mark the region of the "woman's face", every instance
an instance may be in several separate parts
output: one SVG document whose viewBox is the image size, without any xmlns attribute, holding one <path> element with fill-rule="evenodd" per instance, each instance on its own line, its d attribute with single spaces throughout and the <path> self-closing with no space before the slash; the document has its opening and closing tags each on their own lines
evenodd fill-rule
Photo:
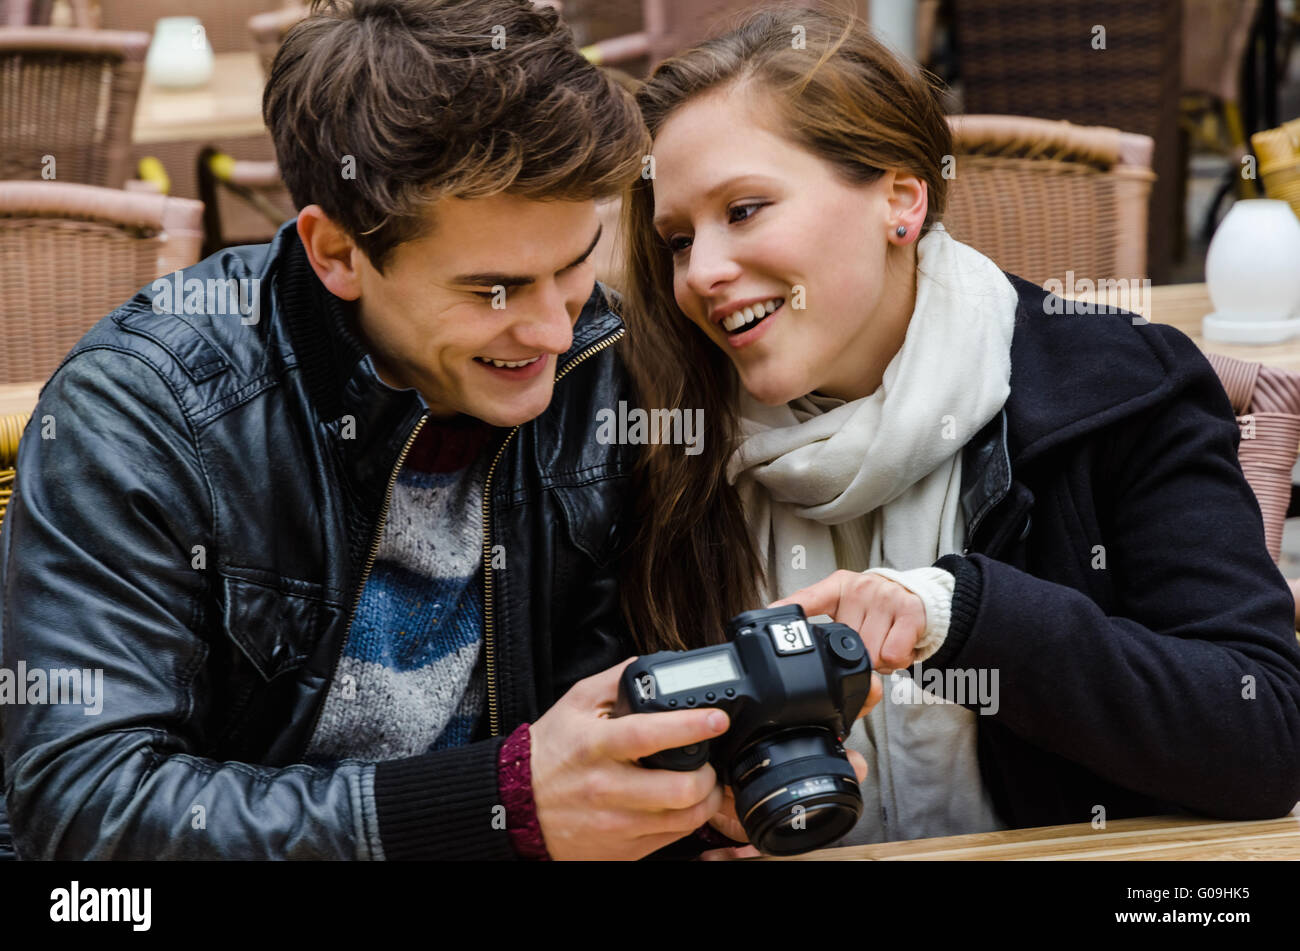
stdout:
<svg viewBox="0 0 1300 951">
<path fill-rule="evenodd" d="M 701 95 L 672 113 L 654 142 L 654 227 L 673 252 L 673 295 L 682 312 L 731 358 L 746 389 L 761 402 L 775 406 L 814 391 L 849 400 L 871 394 L 879 384 L 885 366 L 901 346 L 915 298 L 914 241 L 924 217 L 925 185 L 912 176 L 890 171 L 870 185 L 848 185 L 828 163 L 771 131 L 763 93 L 730 88 Z M 909 227 L 905 240 L 894 233 L 900 223 Z"/>
</svg>

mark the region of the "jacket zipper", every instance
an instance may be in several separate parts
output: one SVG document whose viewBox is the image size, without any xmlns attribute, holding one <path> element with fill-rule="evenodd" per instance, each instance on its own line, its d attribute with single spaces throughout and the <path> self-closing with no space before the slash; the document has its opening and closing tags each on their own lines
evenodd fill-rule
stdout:
<svg viewBox="0 0 1300 951">
<path fill-rule="evenodd" d="M 493 738 L 500 735 L 500 716 L 496 684 L 493 602 L 491 507 L 491 484 L 496 468 L 513 436 L 518 432 L 520 426 L 514 426 L 502 442 L 490 465 L 484 484 L 482 499 L 483 562 L 484 570 L 484 649 L 490 734 Z M 555 375 L 556 384 L 576 366 L 587 358 L 617 342 L 626 332 L 625 327 L 580 352 Z"/>
<path fill-rule="evenodd" d="M 332 683 L 350 634 L 351 625 L 380 547 L 397 477 L 412 446 L 429 417 L 425 413 L 417 422 L 407 439 L 397 459 L 388 481 L 383 504 L 370 549 L 357 590 L 351 605 L 343 634 L 326 682 L 327 686 Z M 307 735 L 304 751 L 309 748 L 327 700 L 322 700 L 314 717 L 312 726 Z"/>
</svg>

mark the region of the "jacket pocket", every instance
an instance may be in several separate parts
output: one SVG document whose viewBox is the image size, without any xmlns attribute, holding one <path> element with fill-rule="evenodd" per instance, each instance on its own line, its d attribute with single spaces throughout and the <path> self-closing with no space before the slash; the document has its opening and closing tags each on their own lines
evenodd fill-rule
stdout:
<svg viewBox="0 0 1300 951">
<path fill-rule="evenodd" d="M 576 486 L 553 487 L 551 491 L 562 513 L 567 533 L 574 546 L 598 565 L 607 563 L 619 546 L 619 518 L 626 500 L 627 480 L 625 476 L 619 475 Z"/>
<path fill-rule="evenodd" d="M 284 577 L 261 569 L 227 566 L 217 570 L 221 580 L 221 611 L 224 631 L 264 678 L 269 681 L 302 665 L 322 636 L 341 616 L 341 605 L 328 598 L 322 585 Z"/>
</svg>

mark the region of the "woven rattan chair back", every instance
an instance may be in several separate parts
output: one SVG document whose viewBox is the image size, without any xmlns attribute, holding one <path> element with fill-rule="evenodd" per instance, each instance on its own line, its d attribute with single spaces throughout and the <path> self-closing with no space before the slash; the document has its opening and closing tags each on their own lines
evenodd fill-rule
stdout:
<svg viewBox="0 0 1300 951">
<path fill-rule="evenodd" d="M 291 4 L 282 9 L 258 14 L 247 20 L 247 28 L 252 44 L 256 50 L 263 70 L 263 76 L 269 78 L 271 64 L 288 31 L 308 15 L 308 8 L 301 4 Z"/>
<path fill-rule="evenodd" d="M 201 236 L 202 204 L 198 201 L 57 182 L 0 182 L 0 383 L 23 382 L 46 378 L 91 326 L 159 276 L 197 262 Z"/>
<path fill-rule="evenodd" d="M 1151 168 L 1158 174 L 1149 198 L 1147 267 L 1156 283 L 1167 280 L 1177 243 L 1175 234 L 1181 206 L 1179 132 L 1183 0 L 961 0 L 952 6 L 966 113 L 1012 115 L 1069 121 L 1078 125 L 1111 127 L 1152 137 L 1156 145 Z M 1077 209 L 1071 206 L 1063 212 L 1072 216 Z"/>
<path fill-rule="evenodd" d="M 1244 475 L 1260 506 L 1268 549 L 1276 562 L 1281 558 L 1284 529 L 1292 493 L 1292 473 L 1300 443 L 1300 373 L 1214 353 L 1206 353 L 1208 360 L 1220 378 L 1241 428 L 1238 457 Z"/>
<path fill-rule="evenodd" d="M 950 116 L 955 155 L 943 223 L 952 235 L 987 255 L 1005 270 L 1042 285 L 1051 278 L 1069 285 L 1071 271 L 1075 282 L 1146 278 L 1146 245 L 1147 200 L 1153 176 L 1150 167 L 1153 144 L 1149 137 L 1126 134 L 1114 129 L 1076 126 L 1070 123 L 1010 116 Z"/>
<path fill-rule="evenodd" d="M 120 188 L 131 178 L 130 161 L 131 132 L 149 38 L 147 34 L 34 27 L 0 28 L 0 162 L 0 180 L 52 180 Z"/>
</svg>

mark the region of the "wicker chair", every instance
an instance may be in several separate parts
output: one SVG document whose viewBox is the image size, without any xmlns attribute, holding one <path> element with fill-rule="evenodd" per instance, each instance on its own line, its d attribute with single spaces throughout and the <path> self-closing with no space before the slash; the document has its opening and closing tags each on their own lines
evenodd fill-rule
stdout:
<svg viewBox="0 0 1300 951">
<path fill-rule="evenodd" d="M 307 16 L 308 8 L 300 4 L 289 4 L 282 9 L 259 14 L 252 17 L 247 21 L 247 29 L 260 60 L 264 77 L 269 78 L 271 64 L 286 34 L 294 25 Z"/>
<path fill-rule="evenodd" d="M 4 120 L 0 127 L 0 180 L 39 179 L 50 177 L 50 156 L 54 178 L 58 181 L 121 188 L 131 176 L 131 133 L 149 34 L 33 27 L 0 28 L 0 102 L 4 102 Z"/>
<path fill-rule="evenodd" d="M 1066 122 L 1007 116 L 955 116 L 948 119 L 954 135 L 955 174 L 950 183 L 944 224 L 953 236 L 986 254 L 1004 269 L 1041 285 L 1050 279 L 1065 281 L 1070 270 L 1081 280 L 1140 279 L 1147 277 L 1146 254 L 1147 199 L 1154 175 L 1151 171 L 1152 139 L 1107 128 L 1077 126 Z"/>
<path fill-rule="evenodd" d="M 29 419 L 29 414 L 0 415 L 0 528 L 3 524 L 3 518 L 13 491 L 18 447 L 21 437 Z"/>
<path fill-rule="evenodd" d="M 57 182 L 0 182 L 0 383 L 43 380 L 93 324 L 159 276 L 197 262 L 201 236 L 202 204 L 196 201 Z"/>
<path fill-rule="evenodd" d="M 1246 478 L 1260 505 L 1268 548 L 1275 562 L 1281 559 L 1284 527 L 1293 498 L 1292 472 L 1300 443 L 1300 373 L 1214 353 L 1206 353 L 1207 358 L 1218 375 L 1243 430 L 1238 450 L 1238 458 Z"/>
<path fill-rule="evenodd" d="M 1025 0 L 960 0 L 952 6 L 966 111 L 975 114 L 1014 115 L 1065 120 L 1082 125 L 1105 126 L 1150 136 L 1156 145 L 1151 166 L 1158 176 L 1151 190 L 1148 220 L 1148 270 L 1156 284 L 1168 279 L 1177 243 L 1183 198 L 1180 188 L 1179 116 L 1180 112 L 1182 0 L 1054 0 L 1048 3 Z"/>
<path fill-rule="evenodd" d="M 1253 181 L 1241 174 L 1241 161 L 1248 150 L 1240 106 L 1243 67 L 1253 24 L 1259 11 L 1260 0 L 1183 0 L 1182 74 L 1182 147 L 1181 172 L 1184 182 L 1192 144 L 1226 156 L 1230 163 L 1206 212 L 1201 231 L 1204 240 L 1209 242 L 1219 219 L 1218 208 L 1231 191 L 1241 198 L 1257 197 Z"/>
</svg>

